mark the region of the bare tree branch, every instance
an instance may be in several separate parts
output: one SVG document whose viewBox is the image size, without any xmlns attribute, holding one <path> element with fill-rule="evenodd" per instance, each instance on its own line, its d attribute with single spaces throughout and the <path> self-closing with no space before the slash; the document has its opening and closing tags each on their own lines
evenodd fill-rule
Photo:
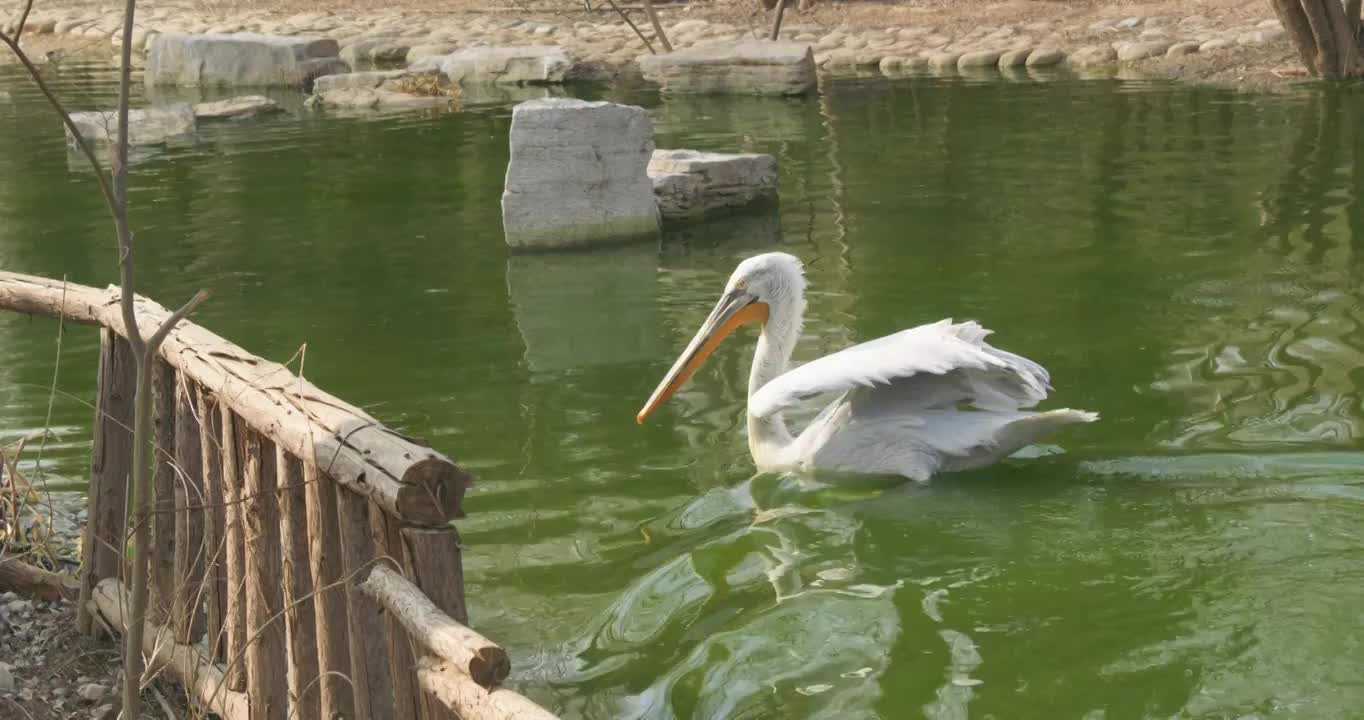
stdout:
<svg viewBox="0 0 1364 720">
<path fill-rule="evenodd" d="M 21 38 L 25 28 L 26 22 L 32 8 L 33 0 L 26 0 L 25 6 L 15 27 L 13 35 L 16 45 Z"/>
<path fill-rule="evenodd" d="M 114 217 L 120 250 L 120 275 L 122 288 L 121 307 L 130 342 L 136 354 L 144 355 L 146 350 L 141 334 L 136 325 L 133 304 L 134 273 L 133 254 L 133 238 L 128 225 L 127 187 L 129 142 L 128 131 L 129 98 L 131 70 L 132 35 L 134 24 L 136 0 L 126 0 L 122 33 L 121 62 L 119 83 L 118 114 L 118 133 L 112 172 L 114 202 L 117 209 Z"/>
<path fill-rule="evenodd" d="M 779 35 L 784 16 L 789 0 L 779 0 L 775 10 L 774 18 L 769 38 L 772 42 L 779 39 Z"/>
<path fill-rule="evenodd" d="M 642 0 L 643 6 L 655 31 L 656 37 L 666 52 L 672 52 L 673 48 L 666 35 L 657 16 L 651 0 Z"/>
<path fill-rule="evenodd" d="M 636 34 L 645 44 L 651 54 L 657 54 L 651 42 L 631 20 L 626 12 L 617 5 L 614 0 L 606 0 L 610 5 L 621 17 L 624 21 Z"/>
<path fill-rule="evenodd" d="M 205 289 L 201 289 L 184 305 L 173 313 L 156 331 L 147 342 L 147 348 L 149 356 L 154 356 L 167 335 L 179 322 L 192 312 L 209 297 L 210 293 Z"/>
</svg>

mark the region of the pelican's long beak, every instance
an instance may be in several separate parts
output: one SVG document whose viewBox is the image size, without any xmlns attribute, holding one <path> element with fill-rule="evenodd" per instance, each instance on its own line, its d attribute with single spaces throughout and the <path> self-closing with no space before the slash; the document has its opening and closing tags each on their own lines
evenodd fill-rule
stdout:
<svg viewBox="0 0 1364 720">
<path fill-rule="evenodd" d="M 722 297 L 682 354 L 678 358 L 637 416 L 637 422 L 642 424 L 648 415 L 677 391 L 704 362 L 726 336 L 745 323 L 767 321 L 770 307 L 745 290 L 735 290 Z"/>
</svg>

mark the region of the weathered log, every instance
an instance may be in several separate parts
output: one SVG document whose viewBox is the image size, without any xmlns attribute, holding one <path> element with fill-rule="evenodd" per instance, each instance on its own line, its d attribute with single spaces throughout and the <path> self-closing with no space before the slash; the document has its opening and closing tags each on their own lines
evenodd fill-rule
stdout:
<svg viewBox="0 0 1364 720">
<path fill-rule="evenodd" d="M 385 620 L 389 665 L 389 676 L 392 684 L 395 717 L 417 718 L 420 698 L 415 678 L 415 658 L 408 632 L 392 613 L 385 613 Z M 402 546 L 398 523 L 372 503 L 369 504 L 371 532 L 376 542 L 376 557 L 386 557 L 396 564 L 401 564 Z"/>
<path fill-rule="evenodd" d="M 376 564 L 360 587 L 363 592 L 381 603 L 394 618 L 398 619 L 420 645 L 468 675 L 480 686 L 493 687 L 504 681 L 510 671 L 510 662 L 505 650 L 473 630 L 457 622 L 438 609 L 419 589 L 403 576 L 386 565 Z"/>
<path fill-rule="evenodd" d="M 275 447 L 254 432 L 246 431 L 245 453 L 242 460 L 246 499 L 241 504 L 244 530 L 246 621 L 248 638 L 245 657 L 248 695 L 252 720 L 284 720 L 288 715 L 287 660 L 285 623 L 279 616 L 282 610 L 280 521 L 277 496 Z"/>
<path fill-rule="evenodd" d="M 452 525 L 444 528 L 420 528 L 410 527 L 402 529 L 403 565 L 405 574 L 439 610 L 464 625 L 469 625 L 465 602 L 461 550 L 458 533 Z M 455 716 L 445 705 L 429 693 L 421 692 L 419 687 L 423 720 L 454 720 Z"/>
<path fill-rule="evenodd" d="M 153 362 L 152 381 L 153 400 L 154 458 L 152 540 L 149 556 L 150 599 L 148 606 L 149 617 L 158 624 L 169 624 L 178 584 L 175 572 L 176 498 L 176 487 L 179 483 L 175 461 L 176 403 L 175 398 L 176 370 L 162 359 L 158 358 Z"/>
<path fill-rule="evenodd" d="M 305 479 L 301 461 L 276 447 L 276 461 L 283 565 L 282 572 L 285 628 L 288 642 L 288 694 L 291 720 L 315 720 L 319 718 L 319 688 L 315 681 L 318 675 L 318 648 L 308 549 L 309 545 L 304 483 Z"/>
<path fill-rule="evenodd" d="M 346 590 L 341 581 L 344 575 L 337 511 L 337 486 L 315 467 L 305 465 L 304 469 L 310 568 L 313 585 L 316 589 L 314 600 L 318 627 L 317 640 L 321 716 L 329 720 L 338 717 L 355 717 L 352 690 L 346 679 L 350 668 Z"/>
<path fill-rule="evenodd" d="M 210 391 L 249 424 L 307 464 L 316 465 L 342 485 L 371 498 L 390 513 L 410 524 L 438 526 L 463 515 L 460 504 L 471 477 L 447 458 L 428 447 L 388 429 L 364 411 L 326 393 L 279 364 L 261 359 L 198 325 L 183 321 L 168 335 L 160 351 L 163 358 Z M 126 336 L 115 287 L 103 291 L 84 286 L 66 285 L 66 302 L 62 303 L 63 284 L 34 276 L 0 272 L 0 308 L 56 317 L 63 312 L 70 321 L 100 324 Z M 148 335 L 170 315 L 165 308 L 140 296 L 135 300 L 137 323 Z"/>
<path fill-rule="evenodd" d="M 96 408 L 91 459 L 91 478 L 88 494 L 87 528 L 82 549 L 83 569 L 78 611 L 78 628 L 89 635 L 95 630 L 87 604 L 96 583 L 103 579 L 120 576 L 125 546 L 128 480 L 132 466 L 132 448 L 133 402 L 136 386 L 136 360 L 129 341 L 106 329 L 101 331 L 101 345 L 98 371 Z"/>
<path fill-rule="evenodd" d="M 222 659 L 225 642 L 224 630 L 227 612 L 228 594 L 226 565 L 225 504 L 227 496 L 223 481 L 223 456 L 221 449 L 223 434 L 222 416 L 215 397 L 195 384 L 198 415 L 201 421 L 200 445 L 205 497 L 203 544 L 205 550 L 204 565 L 206 630 L 210 657 L 215 662 Z"/>
<path fill-rule="evenodd" d="M 195 387 L 179 381 L 175 388 L 175 459 L 180 471 L 175 484 L 175 537 L 174 574 L 177 588 L 172 605 L 172 623 L 178 642 L 193 644 L 204 630 L 203 599 L 213 589 L 204 584 L 204 562 L 207 551 L 203 543 L 205 504 L 201 426 Z"/>
<path fill-rule="evenodd" d="M 380 604 L 359 590 L 356 584 L 364 578 L 363 571 L 372 566 L 377 548 L 369 530 L 368 499 L 336 485 L 339 531 L 346 578 L 350 655 L 350 678 L 353 690 L 355 717 L 359 720 L 383 720 L 394 717 L 391 706 L 392 689 L 388 674 L 388 655 Z"/>
<path fill-rule="evenodd" d="M 432 694 L 460 718 L 483 720 L 557 720 L 554 715 L 518 693 L 506 688 L 485 689 L 451 664 L 435 658 L 427 657 L 418 661 L 418 680 L 425 691 Z"/>
<path fill-rule="evenodd" d="M 77 600 L 84 589 L 76 579 L 49 571 L 26 562 L 19 556 L 8 556 L 0 560 L 0 592 L 12 591 L 46 601 L 64 600 Z"/>
<path fill-rule="evenodd" d="M 224 656 L 226 660 L 242 657 L 247 635 L 244 594 L 245 590 L 245 564 L 241 501 L 244 491 L 243 475 L 241 470 L 242 444 L 238 442 L 239 435 L 244 438 L 243 425 L 225 404 L 220 402 L 222 475 L 225 493 L 224 503 L 226 550 L 226 585 L 224 625 Z M 234 690 L 245 690 L 246 679 L 243 662 L 229 662 L 226 673 L 228 685 Z"/>
<path fill-rule="evenodd" d="M 461 624 L 469 625 L 465 599 L 462 560 L 462 550 L 457 530 L 452 525 L 442 528 L 404 528 L 401 533 L 403 538 L 403 559 L 405 574 L 431 601 L 439 609 Z"/>
<path fill-rule="evenodd" d="M 160 666 L 171 670 L 184 687 L 190 691 L 197 702 L 225 720 L 251 720 L 246 695 L 227 688 L 223 671 L 211 662 L 195 647 L 175 642 L 167 628 L 149 623 L 145 627 L 143 647 L 150 659 L 148 665 L 149 669 Z M 127 632 L 124 610 L 132 605 L 122 584 L 115 578 L 108 578 L 101 581 L 92 592 L 89 609 L 103 617 L 107 624 L 122 634 Z"/>
</svg>

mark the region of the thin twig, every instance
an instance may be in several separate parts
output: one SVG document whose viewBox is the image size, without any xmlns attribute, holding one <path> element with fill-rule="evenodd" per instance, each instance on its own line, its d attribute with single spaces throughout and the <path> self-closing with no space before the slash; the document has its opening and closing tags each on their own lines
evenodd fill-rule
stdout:
<svg viewBox="0 0 1364 720">
<path fill-rule="evenodd" d="M 56 343 L 56 354 L 44 425 L 45 429 L 51 427 L 52 418 L 61 363 L 66 305 L 67 287 L 67 276 L 63 273 L 62 284 L 62 293 L 60 302 Z M 42 463 L 49 433 L 44 432 L 41 439 L 35 464 L 35 479 L 41 482 L 47 497 L 48 506 L 52 505 L 50 489 L 42 470 Z"/>
</svg>

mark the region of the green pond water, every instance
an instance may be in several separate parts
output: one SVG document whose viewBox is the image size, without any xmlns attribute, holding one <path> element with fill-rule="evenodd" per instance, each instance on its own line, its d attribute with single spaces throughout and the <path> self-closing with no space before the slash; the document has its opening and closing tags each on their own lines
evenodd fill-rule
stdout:
<svg viewBox="0 0 1364 720">
<path fill-rule="evenodd" d="M 809 100 L 663 99 L 648 91 L 576 88 L 575 95 L 639 103 L 651 111 L 661 147 L 772 152 L 782 165 L 780 211 L 668 232 L 661 243 L 584 254 L 511 256 L 502 244 L 499 207 L 512 103 L 469 104 L 462 112 L 329 118 L 301 113 L 203 127 L 194 140 L 138 154 L 132 185 L 141 291 L 175 305 L 203 286 L 215 293 L 196 320 L 260 355 L 294 363 L 306 343 L 305 373 L 317 384 L 436 446 L 478 474 L 461 527 L 473 624 L 513 653 L 513 686 L 566 718 L 1364 718 L 1364 306 L 1364 97 L 1316 91 L 1273 96 L 1123 81 L 1010 81 L 843 79 Z M 742 419 L 753 332 L 740 332 L 644 427 L 633 417 L 744 256 L 779 248 L 805 260 L 813 294 L 797 361 L 943 316 L 982 321 L 1000 344 L 1050 368 L 1057 391 L 1045 406 L 1095 409 L 1103 421 L 1067 429 L 1022 459 L 924 484 L 816 482 L 753 472 Z M 0 68 L 0 215 L 0 267 L 102 286 L 114 280 L 113 236 L 92 179 L 36 93 L 4 65 Z M 57 487 L 80 491 L 87 472 L 97 339 L 90 329 L 66 328 L 41 473 Z M 55 322 L 0 314 L 0 442 L 45 424 L 57 350 Z M 104 66 L 67 65 L 53 81 L 77 109 L 111 103 L 113 74 Z"/>
</svg>

